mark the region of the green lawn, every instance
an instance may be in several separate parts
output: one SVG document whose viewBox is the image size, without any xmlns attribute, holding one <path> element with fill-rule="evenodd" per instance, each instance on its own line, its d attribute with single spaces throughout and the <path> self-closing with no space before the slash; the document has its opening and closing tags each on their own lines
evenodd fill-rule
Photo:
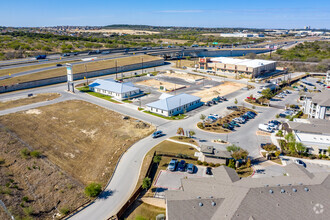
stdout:
<svg viewBox="0 0 330 220">
<path fill-rule="evenodd" d="M 96 97 L 101 98 L 114 103 L 122 103 L 120 102 L 115 100 L 110 96 L 105 95 L 98 93 L 90 91 L 88 86 L 83 86 L 85 87 L 81 87 L 75 88 L 82 92 L 87 93 Z"/>
<path fill-rule="evenodd" d="M 145 113 L 156 116 L 162 118 L 169 120 L 178 120 L 183 119 L 187 116 L 185 114 L 181 114 L 176 116 L 171 116 L 169 117 L 161 115 L 148 111 L 142 111 Z"/>
</svg>

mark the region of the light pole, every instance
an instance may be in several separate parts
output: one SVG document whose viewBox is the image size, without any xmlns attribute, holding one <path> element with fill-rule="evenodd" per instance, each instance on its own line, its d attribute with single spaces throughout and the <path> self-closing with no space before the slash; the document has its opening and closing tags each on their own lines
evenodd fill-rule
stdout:
<svg viewBox="0 0 330 220">
<path fill-rule="evenodd" d="M 85 65 L 85 75 L 87 82 L 87 86 L 88 84 L 87 71 L 87 65 L 85 63 L 84 67 Z"/>
<path fill-rule="evenodd" d="M 143 75 L 143 57 L 141 57 L 141 61 L 142 73 Z"/>
<path fill-rule="evenodd" d="M 115 68 L 116 76 L 116 81 L 117 79 L 117 75 L 118 71 L 117 67 L 118 68 L 117 64 L 117 60 L 115 60 Z"/>
</svg>

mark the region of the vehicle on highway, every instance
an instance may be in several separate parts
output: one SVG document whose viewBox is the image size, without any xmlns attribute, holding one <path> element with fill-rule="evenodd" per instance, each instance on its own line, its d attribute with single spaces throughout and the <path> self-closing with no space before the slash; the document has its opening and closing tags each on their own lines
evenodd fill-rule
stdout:
<svg viewBox="0 0 330 220">
<path fill-rule="evenodd" d="M 100 54 L 110 54 L 110 51 L 104 51 Z"/>
<path fill-rule="evenodd" d="M 160 131 L 155 131 L 152 135 L 153 138 L 156 138 L 160 137 L 164 135 L 162 131 L 158 130 Z"/>
<path fill-rule="evenodd" d="M 207 167 L 206 170 L 206 174 L 208 175 L 212 175 L 212 168 L 211 167 Z"/>
<path fill-rule="evenodd" d="M 194 173 L 195 169 L 195 166 L 192 164 L 187 164 L 187 172 L 191 174 Z"/>
<path fill-rule="evenodd" d="M 184 172 L 186 168 L 186 162 L 183 160 L 181 160 L 178 164 L 178 171 Z"/>
<path fill-rule="evenodd" d="M 306 166 L 305 162 L 301 161 L 303 160 L 296 159 L 293 161 L 297 164 L 302 166 L 306 168 Z"/>
<path fill-rule="evenodd" d="M 58 67 L 62 66 L 62 64 L 56 64 L 57 68 Z"/>
<path fill-rule="evenodd" d="M 79 54 L 76 52 L 72 54 L 75 56 L 77 56 Z"/>
<path fill-rule="evenodd" d="M 35 57 L 37 60 L 42 59 L 46 59 L 47 55 L 38 55 Z"/>
<path fill-rule="evenodd" d="M 199 45 L 195 44 L 190 47 L 199 47 Z"/>
<path fill-rule="evenodd" d="M 172 159 L 169 164 L 168 166 L 168 170 L 171 171 L 175 171 L 176 169 L 176 168 L 178 161 L 176 159 Z"/>
<path fill-rule="evenodd" d="M 227 109 L 230 110 L 238 110 L 238 106 L 227 106 Z"/>
<path fill-rule="evenodd" d="M 271 133 L 273 132 L 273 128 L 272 130 L 268 125 L 269 124 L 259 124 L 258 130 L 259 128 L 259 130 Z"/>
<path fill-rule="evenodd" d="M 61 56 L 66 57 L 71 55 L 69 53 L 65 53 Z"/>
</svg>

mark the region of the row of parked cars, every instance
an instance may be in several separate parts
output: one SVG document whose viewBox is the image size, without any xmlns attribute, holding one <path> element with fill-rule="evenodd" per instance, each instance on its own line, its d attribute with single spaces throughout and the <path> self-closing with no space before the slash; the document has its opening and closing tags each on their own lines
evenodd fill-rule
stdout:
<svg viewBox="0 0 330 220">
<path fill-rule="evenodd" d="M 222 96 L 219 96 L 212 99 L 213 100 L 204 103 L 205 106 L 209 106 L 216 105 L 218 103 L 220 103 L 224 101 L 227 101 L 227 98 Z"/>
<path fill-rule="evenodd" d="M 241 116 L 233 119 L 232 121 L 228 123 L 223 125 L 223 129 L 224 128 L 232 130 L 236 127 L 240 127 L 239 123 L 240 124 L 243 124 L 247 122 L 250 118 L 251 119 L 255 118 L 257 114 L 255 112 L 249 111 L 247 112 Z"/>
<path fill-rule="evenodd" d="M 287 96 L 287 94 L 291 94 L 292 92 L 288 90 L 286 90 L 276 95 L 275 97 L 281 98 L 285 98 L 283 97 Z"/>
<path fill-rule="evenodd" d="M 188 162 L 188 164 L 183 160 L 179 161 L 176 159 L 172 159 L 169 164 L 168 166 L 168 170 L 171 171 L 175 171 L 177 170 L 183 172 L 187 171 L 187 172 L 192 174 L 193 173 L 195 172 L 195 166 L 193 164 L 189 164 Z"/>
<path fill-rule="evenodd" d="M 178 161 L 177 159 L 172 159 L 169 164 L 167 169 L 172 172 L 178 170 L 176 171 L 186 172 L 191 174 L 195 173 L 196 169 L 196 167 L 195 165 L 190 163 L 186 163 L 185 160 Z M 212 175 L 212 169 L 211 167 L 207 167 L 205 171 L 207 175 Z"/>
</svg>

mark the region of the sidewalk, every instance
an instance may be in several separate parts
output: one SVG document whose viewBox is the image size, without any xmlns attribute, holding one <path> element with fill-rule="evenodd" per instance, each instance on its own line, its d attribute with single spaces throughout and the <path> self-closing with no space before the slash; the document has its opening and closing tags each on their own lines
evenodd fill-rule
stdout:
<svg viewBox="0 0 330 220">
<path fill-rule="evenodd" d="M 285 156 L 280 156 L 280 158 L 283 164 L 285 165 L 290 164 L 287 162 L 291 160 L 294 161 L 296 159 L 298 159 L 306 163 L 308 163 L 320 165 L 325 165 L 330 166 L 330 160 L 323 160 L 313 159 L 315 160 L 307 159 L 300 158 Z"/>
</svg>

